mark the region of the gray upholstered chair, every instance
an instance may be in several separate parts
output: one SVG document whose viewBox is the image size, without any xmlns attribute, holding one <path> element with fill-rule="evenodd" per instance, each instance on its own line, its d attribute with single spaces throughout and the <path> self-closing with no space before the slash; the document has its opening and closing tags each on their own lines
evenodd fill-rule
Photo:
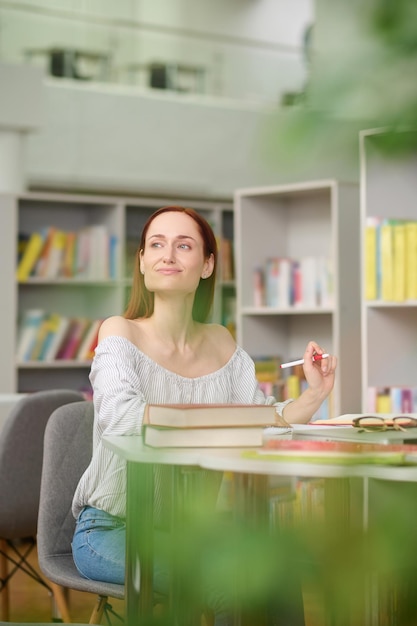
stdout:
<svg viewBox="0 0 417 626">
<path fill-rule="evenodd" d="M 75 527 L 75 521 L 71 510 L 73 495 L 80 478 L 90 461 L 92 453 L 93 411 L 92 402 L 85 401 L 58 408 L 52 415 L 45 430 L 44 449 L 44 459 L 42 473 L 38 525 L 38 557 L 40 568 L 51 584 L 59 612 L 65 621 L 70 621 L 69 612 L 63 588 L 98 594 L 98 600 L 90 618 L 90 624 L 100 624 L 103 614 L 114 613 L 108 602 L 108 597 L 120 599 L 124 599 L 124 586 L 85 579 L 79 573 L 75 566 L 72 555 L 71 543 Z"/>
<path fill-rule="evenodd" d="M 9 583 L 14 574 L 19 570 L 24 572 L 46 587 L 46 583 L 35 568 L 26 560 L 34 545 L 35 547 L 43 450 L 43 440 L 45 427 L 51 414 L 57 407 L 84 399 L 82 394 L 72 390 L 61 389 L 40 391 L 22 397 L 11 410 L 0 431 L 0 569 L 1 619 L 9 620 Z"/>
</svg>

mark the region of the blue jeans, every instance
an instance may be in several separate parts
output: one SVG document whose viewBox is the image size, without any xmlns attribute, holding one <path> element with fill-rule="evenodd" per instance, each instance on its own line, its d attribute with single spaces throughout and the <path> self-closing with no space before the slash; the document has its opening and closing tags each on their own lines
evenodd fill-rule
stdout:
<svg viewBox="0 0 417 626">
<path fill-rule="evenodd" d="M 126 532 L 125 521 L 101 510 L 87 506 L 80 512 L 77 522 L 72 544 L 73 558 L 78 571 L 84 577 L 88 579 L 121 584 L 125 583 L 125 552 Z M 167 596 L 169 588 L 169 576 L 167 568 L 162 566 L 155 558 L 153 588 L 157 593 Z M 227 626 L 231 624 L 230 615 L 222 609 L 221 594 L 207 594 L 210 598 L 209 603 L 215 614 L 215 626 Z"/>
<path fill-rule="evenodd" d="M 125 583 L 125 558 L 126 530 L 125 521 L 106 512 L 87 505 L 81 512 L 77 520 L 72 545 L 73 556 L 76 567 L 82 576 L 88 579 L 121 584 Z M 168 574 L 156 561 L 155 565 L 153 586 L 156 592 L 166 595 L 168 591 Z"/>
</svg>

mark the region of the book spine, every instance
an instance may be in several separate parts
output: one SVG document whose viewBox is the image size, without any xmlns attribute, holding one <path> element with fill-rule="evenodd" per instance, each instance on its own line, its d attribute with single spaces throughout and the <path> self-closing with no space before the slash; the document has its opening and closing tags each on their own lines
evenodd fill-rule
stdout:
<svg viewBox="0 0 417 626">
<path fill-rule="evenodd" d="M 406 295 L 406 286 L 405 282 L 406 272 L 406 245 L 405 222 L 399 222 L 393 225 L 393 300 L 399 302 L 405 301 Z"/>
<path fill-rule="evenodd" d="M 92 360 L 96 346 L 97 346 L 99 330 L 102 322 L 102 319 L 92 321 L 80 345 L 76 355 L 76 359 L 82 361 L 88 360 Z"/>
<path fill-rule="evenodd" d="M 365 282 L 365 300 L 376 300 L 378 297 L 377 270 L 377 226 L 374 219 L 367 219 L 364 236 L 365 258 L 365 274 L 364 278 Z"/>
<path fill-rule="evenodd" d="M 389 388 L 382 388 L 377 390 L 376 401 L 376 413 L 392 413 L 391 406 L 391 396 Z"/>
<path fill-rule="evenodd" d="M 52 226 L 47 228 L 47 232 L 42 250 L 36 263 L 33 272 L 33 274 L 39 277 L 44 277 L 46 273 L 46 269 L 51 248 L 52 242 L 56 229 Z"/>
<path fill-rule="evenodd" d="M 44 235 L 40 232 L 35 232 L 31 235 L 16 271 L 16 279 L 20 282 L 25 282 L 31 274 L 41 253 L 44 243 Z"/>
<path fill-rule="evenodd" d="M 68 329 L 70 322 L 69 318 L 65 317 L 66 316 L 57 315 L 56 323 L 55 323 L 47 340 L 47 344 L 43 353 L 43 360 L 49 362 L 53 361 L 55 359 L 60 346 L 61 345 L 65 334 Z"/>
<path fill-rule="evenodd" d="M 253 302 L 255 307 L 261 307 L 265 305 L 264 276 L 264 272 L 262 268 L 257 267 L 253 271 Z"/>
<path fill-rule="evenodd" d="M 110 235 L 109 242 L 109 279 L 116 280 L 118 276 L 118 239 L 116 235 Z"/>
<path fill-rule="evenodd" d="M 292 374 L 287 377 L 286 383 L 286 398 L 289 399 L 289 398 L 296 399 L 300 396 L 301 392 L 301 385 L 300 378 L 296 374 Z"/>
<path fill-rule="evenodd" d="M 380 231 L 381 248 L 380 252 L 381 256 L 381 298 L 385 301 L 392 301 L 394 293 L 393 262 L 393 226 L 388 219 L 383 221 Z"/>
<path fill-rule="evenodd" d="M 405 224 L 406 235 L 406 260 L 405 264 L 406 270 L 405 287 L 406 295 L 406 299 L 413 300 L 417 300 L 417 221 L 412 221 Z"/>
<path fill-rule="evenodd" d="M 291 260 L 288 258 L 281 257 L 283 258 L 279 258 L 279 274 L 278 295 L 278 299 L 279 307 L 284 308 L 288 308 L 291 303 L 290 293 L 291 295 L 291 281 L 292 275 Z"/>
<path fill-rule="evenodd" d="M 45 277 L 50 279 L 59 277 L 62 273 L 63 259 L 66 242 L 66 233 L 61 230 L 55 230 L 52 239 L 49 253 L 46 264 L 44 275 Z"/>
<path fill-rule="evenodd" d="M 19 332 L 16 354 L 17 361 L 28 361 L 30 357 L 39 329 L 45 317 L 45 311 L 40 309 L 30 309 L 24 313 Z"/>
<path fill-rule="evenodd" d="M 90 322 L 85 318 L 74 318 L 69 331 L 69 335 L 67 336 L 65 344 L 61 348 L 57 358 L 65 360 L 69 360 L 74 358 Z"/>
<path fill-rule="evenodd" d="M 89 227 L 88 234 L 88 255 L 87 272 L 88 278 L 95 280 L 104 280 L 109 278 L 110 238 L 106 226 L 102 224 L 98 224 Z"/>
<path fill-rule="evenodd" d="M 221 273 L 221 277 L 223 281 L 232 281 L 234 277 L 233 257 L 233 253 L 232 240 L 222 237 L 219 242 L 220 262 Z"/>
<path fill-rule="evenodd" d="M 270 257 L 272 258 L 267 259 L 266 266 L 265 294 L 266 300 L 266 304 L 268 307 L 275 308 L 279 306 L 278 295 L 279 297 L 279 259 L 275 257 Z"/>
<path fill-rule="evenodd" d="M 76 238 L 77 236 L 75 232 L 71 231 L 67 233 L 65 246 L 63 254 L 62 271 L 62 275 L 67 278 L 72 278 L 75 273 L 75 258 Z"/>
</svg>

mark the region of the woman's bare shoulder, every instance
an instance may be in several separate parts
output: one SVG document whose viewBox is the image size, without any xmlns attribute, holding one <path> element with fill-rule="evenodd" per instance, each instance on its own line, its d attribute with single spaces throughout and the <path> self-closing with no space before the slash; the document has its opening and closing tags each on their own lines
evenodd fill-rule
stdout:
<svg viewBox="0 0 417 626">
<path fill-rule="evenodd" d="M 132 320 L 127 319 L 122 316 L 112 316 L 105 319 L 101 325 L 99 333 L 99 341 L 100 341 L 109 336 L 117 336 L 126 338 L 131 340 L 134 328 Z"/>
</svg>

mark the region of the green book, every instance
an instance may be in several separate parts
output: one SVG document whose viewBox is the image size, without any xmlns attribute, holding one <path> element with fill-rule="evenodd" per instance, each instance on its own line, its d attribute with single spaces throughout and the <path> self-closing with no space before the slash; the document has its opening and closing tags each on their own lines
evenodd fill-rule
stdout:
<svg viewBox="0 0 417 626">
<path fill-rule="evenodd" d="M 334 441 L 286 440 L 271 439 L 261 447 L 256 449 L 243 451 L 242 456 L 249 459 L 268 461 L 272 460 L 288 462 L 292 461 L 305 463 L 355 465 L 369 464 L 390 465 L 417 465 L 417 444 L 386 444 Z"/>
</svg>

